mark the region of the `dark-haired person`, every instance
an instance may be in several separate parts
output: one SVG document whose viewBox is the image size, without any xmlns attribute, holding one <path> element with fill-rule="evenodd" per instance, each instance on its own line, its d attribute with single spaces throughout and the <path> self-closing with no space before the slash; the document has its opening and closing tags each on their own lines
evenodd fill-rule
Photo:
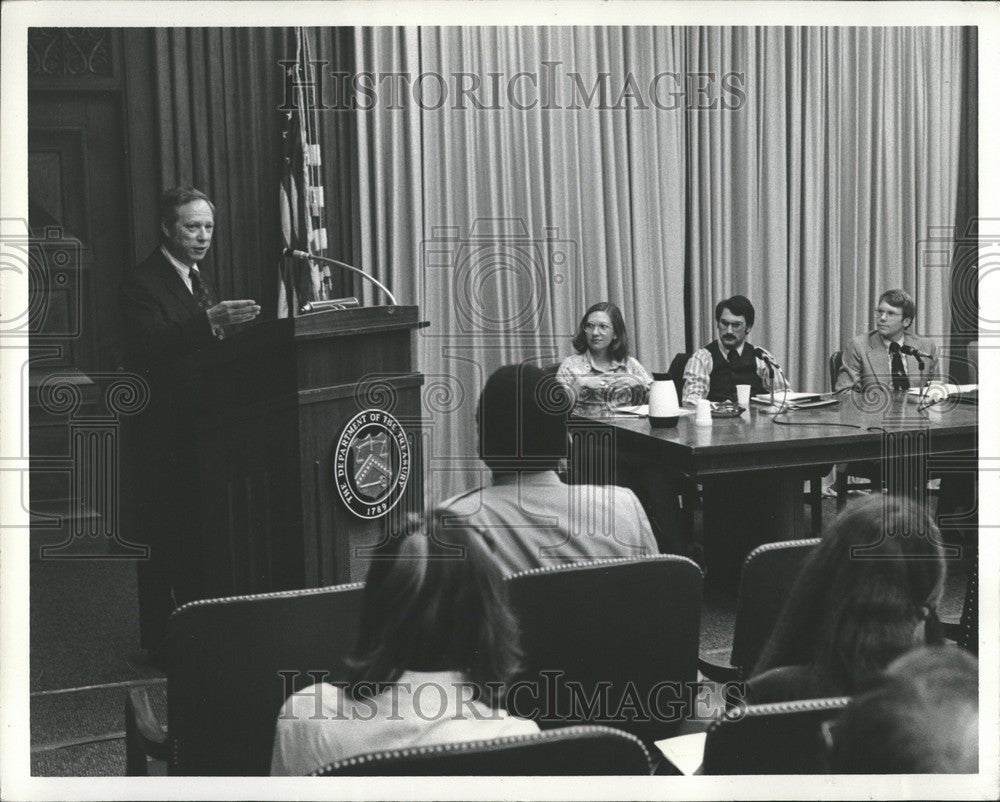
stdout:
<svg viewBox="0 0 1000 802">
<path fill-rule="evenodd" d="M 978 663 L 974 657 L 962 649 L 952 646 L 916 649 L 893 662 L 870 689 L 855 697 L 827 731 L 829 768 L 835 773 L 880 774 L 979 773 Z"/>
<path fill-rule="evenodd" d="M 737 397 L 736 385 L 746 384 L 751 386 L 751 396 L 771 391 L 770 371 L 764 359 L 755 355 L 755 348 L 746 340 L 755 322 L 755 310 L 750 300 L 740 294 L 718 302 L 714 314 L 719 337 L 696 351 L 689 358 L 684 372 L 683 405 L 691 407 L 704 398 L 714 402 L 729 400 L 735 401 Z M 774 390 L 782 390 L 788 386 L 776 372 Z M 764 349 L 760 349 L 773 361 L 773 357 Z"/>
<path fill-rule="evenodd" d="M 630 356 L 628 337 L 623 317 L 618 307 L 610 302 L 599 302 L 591 306 L 580 321 L 572 344 L 577 353 L 563 360 L 557 373 L 557 379 L 571 391 L 575 404 L 575 412 L 582 414 L 592 414 L 610 410 L 616 407 L 642 404 L 645 400 L 653 378 L 634 357 Z"/>
<path fill-rule="evenodd" d="M 555 471 L 567 453 L 566 415 L 569 404 L 560 383 L 533 364 L 502 366 L 489 377 L 480 396 L 477 416 L 480 459 L 492 470 L 492 483 L 460 494 L 442 503 L 435 513 L 436 532 L 463 531 L 481 535 L 505 573 L 590 559 L 652 555 L 659 551 L 643 506 L 631 490 L 618 486 L 566 485 Z"/>
<path fill-rule="evenodd" d="M 331 762 L 366 752 L 536 733 L 536 723 L 508 715 L 503 708 L 503 689 L 519 667 L 518 627 L 506 601 L 505 588 L 495 562 L 476 535 L 451 534 L 446 545 L 419 528 L 390 539 L 387 549 L 372 560 L 363 594 L 359 633 L 345 688 L 322 682 L 289 696 L 278 715 L 271 763 L 271 775 L 305 775 Z"/>
<path fill-rule="evenodd" d="M 176 515 L 188 505 L 197 489 L 193 478 L 179 470 L 187 453 L 197 445 L 189 441 L 190 421 L 183 418 L 184 399 L 177 397 L 184 378 L 177 373 L 176 358 L 212 345 L 225 334 L 226 327 L 255 319 L 261 308 L 252 300 L 219 301 L 211 282 L 197 268 L 210 249 L 214 230 L 214 207 L 205 194 L 194 188 L 169 188 L 161 197 L 159 226 L 161 241 L 151 254 L 124 278 L 120 293 L 125 367 L 145 377 L 150 391 L 148 407 L 126 426 L 125 436 L 126 538 L 149 545 L 149 558 L 138 562 L 138 585 L 141 646 L 152 653 L 161 644 L 170 611 L 188 595 L 176 584 L 191 572 L 172 569 L 179 561 L 177 540 L 185 526 Z"/>
<path fill-rule="evenodd" d="M 891 289 L 880 295 L 875 313 L 876 329 L 857 336 L 844 348 L 836 385 L 838 391 L 849 389 L 863 391 L 876 384 L 889 391 L 908 389 L 939 378 L 937 343 L 909 331 L 916 313 L 913 298 L 902 289 Z M 925 354 L 922 369 L 915 356 L 901 352 L 903 347 L 912 348 Z"/>
<path fill-rule="evenodd" d="M 754 704 L 853 694 L 864 688 L 893 660 L 918 645 L 941 643 L 942 634 L 936 611 L 945 581 L 945 565 L 937 528 L 925 510 L 904 499 L 877 494 L 848 506 L 831 524 L 795 582 L 772 633 L 762 651 L 747 686 L 747 700 Z"/>
</svg>

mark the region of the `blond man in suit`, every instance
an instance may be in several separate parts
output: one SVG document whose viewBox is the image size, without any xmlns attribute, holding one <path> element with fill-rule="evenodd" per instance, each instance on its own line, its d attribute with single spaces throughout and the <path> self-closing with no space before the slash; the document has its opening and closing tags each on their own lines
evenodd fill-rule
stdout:
<svg viewBox="0 0 1000 802">
<path fill-rule="evenodd" d="M 876 330 L 854 337 L 843 352 L 836 387 L 837 392 L 851 388 L 862 391 L 876 384 L 888 390 L 902 390 L 919 387 L 928 381 L 940 379 L 937 343 L 909 331 L 916 313 L 912 297 L 902 289 L 890 289 L 880 296 L 876 311 Z"/>
</svg>

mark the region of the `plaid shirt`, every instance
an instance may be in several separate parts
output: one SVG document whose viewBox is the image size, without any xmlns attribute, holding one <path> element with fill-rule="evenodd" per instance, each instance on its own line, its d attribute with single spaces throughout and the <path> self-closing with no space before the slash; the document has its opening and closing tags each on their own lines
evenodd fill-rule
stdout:
<svg viewBox="0 0 1000 802">
<path fill-rule="evenodd" d="M 707 397 L 710 385 L 710 378 L 713 362 L 710 352 L 705 348 L 700 348 L 692 354 L 685 369 L 682 405 L 694 407 L 697 401 Z M 762 380 L 765 391 L 771 389 L 767 363 L 758 357 L 756 361 L 757 374 Z M 775 391 L 786 389 L 788 385 L 780 373 L 775 375 Z M 744 342 L 744 348 L 753 347 Z M 720 350 L 726 351 L 720 345 Z"/>
</svg>

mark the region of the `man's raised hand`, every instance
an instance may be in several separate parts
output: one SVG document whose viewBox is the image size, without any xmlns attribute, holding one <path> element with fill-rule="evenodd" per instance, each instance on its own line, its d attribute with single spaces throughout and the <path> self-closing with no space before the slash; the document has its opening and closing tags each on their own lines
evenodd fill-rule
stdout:
<svg viewBox="0 0 1000 802">
<path fill-rule="evenodd" d="M 209 322 L 213 327 L 237 324 L 247 322 L 256 318 L 260 312 L 260 306 L 253 300 L 233 300 L 229 301 L 223 301 L 211 307 L 207 311 Z"/>
</svg>

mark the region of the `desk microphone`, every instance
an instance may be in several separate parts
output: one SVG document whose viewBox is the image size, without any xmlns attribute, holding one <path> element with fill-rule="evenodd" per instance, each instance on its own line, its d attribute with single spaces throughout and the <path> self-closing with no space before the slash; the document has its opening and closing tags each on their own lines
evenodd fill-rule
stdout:
<svg viewBox="0 0 1000 802">
<path fill-rule="evenodd" d="M 910 345 L 901 345 L 899 349 L 901 353 L 915 357 L 919 359 L 925 359 L 929 360 L 932 359 L 930 354 L 920 351 L 912 346 Z"/>
<path fill-rule="evenodd" d="M 773 368 L 780 370 L 780 366 L 778 364 L 770 354 L 760 347 L 754 347 L 753 352 L 755 357 L 759 358 Z"/>
</svg>

